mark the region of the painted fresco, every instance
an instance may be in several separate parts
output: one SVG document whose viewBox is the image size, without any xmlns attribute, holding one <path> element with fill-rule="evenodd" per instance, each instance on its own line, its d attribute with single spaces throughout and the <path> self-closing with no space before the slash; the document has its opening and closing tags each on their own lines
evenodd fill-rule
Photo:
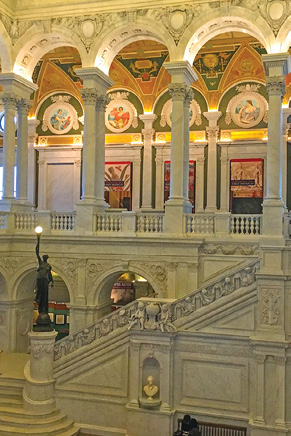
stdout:
<svg viewBox="0 0 291 436">
<path fill-rule="evenodd" d="M 198 53 L 193 64 L 194 66 L 201 76 L 209 90 L 217 90 L 221 79 L 224 72 L 227 66 L 237 50 L 223 52 L 203 53 Z"/>
</svg>

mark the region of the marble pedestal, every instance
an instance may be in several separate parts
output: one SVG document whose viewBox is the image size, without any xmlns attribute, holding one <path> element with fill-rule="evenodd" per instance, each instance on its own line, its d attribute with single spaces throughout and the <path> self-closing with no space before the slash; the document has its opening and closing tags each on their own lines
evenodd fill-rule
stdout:
<svg viewBox="0 0 291 436">
<path fill-rule="evenodd" d="M 44 413 L 48 413 L 56 408 L 54 396 L 54 385 L 55 381 L 53 377 L 54 351 L 54 344 L 57 334 L 56 330 L 51 332 L 29 332 L 31 357 L 24 368 L 25 384 L 23 394 L 23 401 L 24 409 L 31 412 Z"/>
</svg>

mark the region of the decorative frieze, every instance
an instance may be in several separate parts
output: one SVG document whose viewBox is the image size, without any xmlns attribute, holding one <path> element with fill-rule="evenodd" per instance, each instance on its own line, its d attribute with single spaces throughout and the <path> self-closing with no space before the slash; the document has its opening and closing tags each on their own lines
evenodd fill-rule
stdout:
<svg viewBox="0 0 291 436">
<path fill-rule="evenodd" d="M 84 88 L 80 90 L 81 95 L 85 105 L 95 105 L 100 94 L 99 94 L 97 89 L 95 88 Z"/>
</svg>

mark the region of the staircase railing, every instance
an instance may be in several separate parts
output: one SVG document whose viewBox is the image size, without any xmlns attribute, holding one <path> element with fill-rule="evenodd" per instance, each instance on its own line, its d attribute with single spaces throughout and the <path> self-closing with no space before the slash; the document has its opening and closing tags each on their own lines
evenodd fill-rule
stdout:
<svg viewBox="0 0 291 436">
<path fill-rule="evenodd" d="M 66 337 L 55 343 L 54 348 L 54 357 L 55 361 L 98 339 L 102 338 L 120 329 L 127 330 L 133 329 L 169 332 L 176 330 L 175 321 L 191 314 L 200 308 L 207 306 L 241 288 L 255 283 L 256 279 L 256 274 L 260 265 L 260 261 L 255 259 L 242 269 L 241 265 L 234 269 L 223 277 L 218 280 L 213 279 L 206 287 L 203 287 L 184 297 L 171 303 L 166 303 L 162 300 L 155 299 L 149 300 L 137 300 L 125 306 L 98 320 L 86 328 Z"/>
</svg>

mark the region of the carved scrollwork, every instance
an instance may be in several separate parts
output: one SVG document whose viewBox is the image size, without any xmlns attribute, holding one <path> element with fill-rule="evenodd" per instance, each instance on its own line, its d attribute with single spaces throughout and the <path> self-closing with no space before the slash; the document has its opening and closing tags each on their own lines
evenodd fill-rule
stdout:
<svg viewBox="0 0 291 436">
<path fill-rule="evenodd" d="M 262 324 L 267 325 L 278 325 L 279 323 L 281 313 L 280 306 L 280 299 L 281 299 L 279 290 L 265 289 L 262 292 L 262 303 L 261 316 Z"/>
<path fill-rule="evenodd" d="M 52 353 L 54 349 L 54 344 L 45 345 L 41 345 L 35 344 L 36 345 L 31 345 L 30 348 L 31 354 L 33 359 L 38 360 L 43 357 L 43 355 L 47 353 L 48 354 Z"/>
<path fill-rule="evenodd" d="M 266 77 L 266 88 L 269 96 L 275 95 L 279 95 L 282 100 L 286 91 L 286 87 L 285 76 L 280 76 L 274 77 L 276 76 L 272 76 L 270 77 Z"/>
</svg>

